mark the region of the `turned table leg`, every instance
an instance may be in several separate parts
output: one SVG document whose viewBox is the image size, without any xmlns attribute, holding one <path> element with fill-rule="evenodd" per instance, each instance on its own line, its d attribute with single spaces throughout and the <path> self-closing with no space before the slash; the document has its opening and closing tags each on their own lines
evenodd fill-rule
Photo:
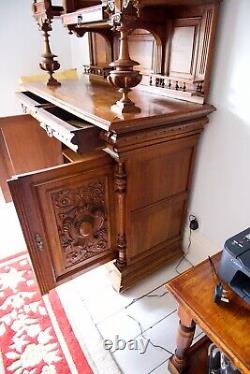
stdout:
<svg viewBox="0 0 250 374">
<path fill-rule="evenodd" d="M 174 354 L 171 358 L 169 362 L 169 368 L 170 372 L 174 374 L 183 373 L 183 372 L 187 366 L 187 362 L 186 355 L 187 349 L 191 346 L 193 339 L 196 325 L 191 316 L 186 310 L 183 306 L 179 305 L 178 310 L 178 314 L 180 321 L 178 330 L 177 335 L 177 347 Z"/>
</svg>

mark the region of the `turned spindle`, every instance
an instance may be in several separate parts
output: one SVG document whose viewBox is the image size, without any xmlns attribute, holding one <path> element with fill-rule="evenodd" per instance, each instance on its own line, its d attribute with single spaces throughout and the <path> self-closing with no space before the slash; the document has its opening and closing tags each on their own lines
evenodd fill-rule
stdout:
<svg viewBox="0 0 250 374">
<path fill-rule="evenodd" d="M 47 86 L 51 86 L 56 87 L 61 85 L 61 83 L 56 80 L 53 76 L 54 72 L 60 68 L 60 66 L 59 62 L 55 60 L 57 56 L 52 53 L 50 46 L 49 37 L 50 37 L 49 32 L 52 31 L 51 25 L 51 21 L 48 19 L 46 19 L 41 26 L 41 29 L 43 32 L 45 47 L 43 55 L 42 53 L 43 60 L 40 64 L 40 68 L 45 71 L 47 71 L 49 75 L 49 79 L 47 83 Z"/>
<path fill-rule="evenodd" d="M 109 75 L 108 80 L 122 95 L 121 99 L 114 104 L 111 108 L 114 111 L 120 113 L 139 112 L 140 110 L 135 104 L 129 97 L 128 95 L 132 88 L 136 86 L 141 82 L 142 76 L 138 71 L 134 70 L 134 66 L 140 65 L 139 63 L 131 59 L 129 53 L 129 48 L 128 39 L 129 35 L 133 28 L 134 21 L 137 20 L 135 16 L 128 15 L 124 12 L 114 16 L 114 28 L 120 32 L 120 43 L 119 58 L 115 61 L 109 65 L 114 68 Z"/>
</svg>

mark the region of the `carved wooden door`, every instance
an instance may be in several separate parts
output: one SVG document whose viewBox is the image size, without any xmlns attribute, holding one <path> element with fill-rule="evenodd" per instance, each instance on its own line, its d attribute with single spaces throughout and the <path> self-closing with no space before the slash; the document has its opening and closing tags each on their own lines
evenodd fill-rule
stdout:
<svg viewBox="0 0 250 374">
<path fill-rule="evenodd" d="M 10 188 L 19 217 L 39 286 L 43 294 L 47 292 L 69 276 L 113 259 L 114 255 L 114 239 L 115 231 L 113 215 L 114 211 L 113 192 L 113 163 L 110 157 L 100 151 L 87 157 L 82 161 L 15 177 L 9 183 Z"/>
</svg>

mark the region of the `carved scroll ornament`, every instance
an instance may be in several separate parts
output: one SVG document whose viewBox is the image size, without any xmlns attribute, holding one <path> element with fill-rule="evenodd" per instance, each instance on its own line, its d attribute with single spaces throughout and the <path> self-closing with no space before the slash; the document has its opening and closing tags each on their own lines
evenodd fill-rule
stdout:
<svg viewBox="0 0 250 374">
<path fill-rule="evenodd" d="M 52 197 L 60 241 L 64 257 L 65 268 L 71 267 L 108 249 L 108 225 L 105 207 L 105 185 L 104 181 L 97 181 L 80 188 L 63 190 L 52 194 Z"/>
</svg>

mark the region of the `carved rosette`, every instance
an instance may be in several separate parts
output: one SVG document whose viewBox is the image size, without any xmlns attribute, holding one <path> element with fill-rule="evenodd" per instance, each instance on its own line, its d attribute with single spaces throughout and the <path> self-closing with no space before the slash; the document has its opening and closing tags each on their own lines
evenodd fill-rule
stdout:
<svg viewBox="0 0 250 374">
<path fill-rule="evenodd" d="M 138 15 L 138 9 L 134 7 L 135 1 L 128 0 L 123 3 L 122 11 L 113 15 L 113 28 L 120 32 L 120 45 L 119 58 L 109 65 L 115 69 L 110 72 L 108 79 L 110 83 L 122 93 L 121 99 L 112 106 L 112 110 L 119 113 L 136 112 L 140 111 L 128 96 L 128 95 L 132 88 L 136 86 L 141 82 L 142 76 L 138 71 L 134 70 L 134 66 L 139 65 L 139 63 L 131 59 L 129 53 L 128 36 L 133 29 Z"/>
<path fill-rule="evenodd" d="M 59 237 L 63 253 L 65 266 L 66 269 L 108 250 L 108 224 L 105 205 L 105 181 L 99 180 L 97 181 L 89 182 L 86 186 L 59 191 L 52 194 L 52 199 L 57 225 Z"/>
</svg>

